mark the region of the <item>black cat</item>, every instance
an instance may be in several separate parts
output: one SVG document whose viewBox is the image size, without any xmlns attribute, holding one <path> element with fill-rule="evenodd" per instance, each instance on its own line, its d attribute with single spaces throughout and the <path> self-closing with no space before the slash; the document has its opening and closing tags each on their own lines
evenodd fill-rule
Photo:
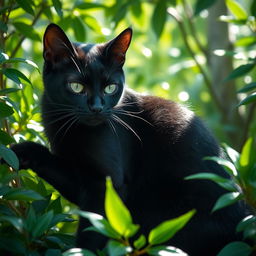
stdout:
<svg viewBox="0 0 256 256">
<path fill-rule="evenodd" d="M 184 177 L 196 173 L 209 171 L 227 177 L 222 168 L 213 162 L 201 160 L 206 156 L 220 156 L 220 149 L 215 140 L 199 119 L 189 110 L 177 103 L 153 96 L 142 96 L 124 87 L 124 74 L 122 69 L 133 32 L 129 27 L 111 41 L 103 44 L 85 44 L 71 43 L 63 31 L 54 23 L 47 27 L 44 37 L 44 56 L 45 62 L 43 76 L 45 89 L 42 101 L 42 114 L 45 131 L 50 143 L 51 150 L 32 142 L 24 142 L 13 147 L 21 162 L 21 168 L 30 168 L 56 188 L 66 198 L 84 210 L 104 214 L 105 177 L 110 175 L 116 189 L 131 212 L 135 222 L 141 225 L 141 230 L 144 234 L 161 222 L 181 215 L 195 208 L 197 213 L 183 230 L 179 232 L 170 240 L 170 244 L 183 250 L 192 256 L 215 256 L 221 248 L 230 242 L 239 239 L 235 232 L 236 225 L 245 215 L 243 207 L 237 204 L 211 214 L 211 209 L 216 201 L 225 191 L 212 182 L 201 180 L 185 181 Z M 89 223 L 82 218 L 79 226 L 77 246 L 95 250 L 104 246 L 105 238 L 93 232 L 81 232 Z"/>
</svg>

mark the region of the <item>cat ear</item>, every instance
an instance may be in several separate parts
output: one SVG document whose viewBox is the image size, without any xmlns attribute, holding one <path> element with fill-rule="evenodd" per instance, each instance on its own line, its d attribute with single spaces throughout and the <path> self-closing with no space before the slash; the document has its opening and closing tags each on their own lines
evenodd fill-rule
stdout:
<svg viewBox="0 0 256 256">
<path fill-rule="evenodd" d="M 62 59 L 67 57 L 75 53 L 75 50 L 72 44 L 64 32 L 60 27 L 55 24 L 50 24 L 46 29 L 43 40 L 44 50 L 43 54 L 45 61 L 49 61 L 53 63 L 55 63 L 61 60 Z"/>
<path fill-rule="evenodd" d="M 132 36 L 132 30 L 131 28 L 127 28 L 122 32 L 115 38 L 109 42 L 107 43 L 106 50 L 105 48 L 107 58 L 110 58 L 110 60 L 117 64 L 122 66 L 124 64 L 125 60 L 125 55 L 128 48 L 130 44 Z"/>
</svg>

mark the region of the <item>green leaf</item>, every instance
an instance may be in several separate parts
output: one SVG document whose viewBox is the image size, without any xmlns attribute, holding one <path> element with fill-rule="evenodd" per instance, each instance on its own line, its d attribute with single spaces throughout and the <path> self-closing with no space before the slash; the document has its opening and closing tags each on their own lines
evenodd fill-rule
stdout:
<svg viewBox="0 0 256 256">
<path fill-rule="evenodd" d="M 9 200 L 22 200 L 27 201 L 36 200 L 40 200 L 44 198 L 39 194 L 34 191 L 25 189 L 23 188 L 13 188 L 12 190 L 3 196 L 4 199 Z"/>
<path fill-rule="evenodd" d="M 60 213 L 62 213 L 63 212 L 62 207 L 61 201 L 61 197 L 59 196 L 58 198 L 52 201 L 48 208 L 48 210 L 53 210 L 53 211 L 55 214 Z"/>
<path fill-rule="evenodd" d="M 10 144 L 15 142 L 15 140 L 7 133 L 1 130 L 0 131 L 0 143 L 6 145 Z"/>
<path fill-rule="evenodd" d="M 8 88 L 0 90 L 0 96 L 4 96 L 10 93 L 16 92 L 22 89 L 19 88 Z"/>
<path fill-rule="evenodd" d="M 175 256 L 175 255 L 179 256 L 183 256 L 187 255 L 179 249 L 171 246 L 156 246 L 149 248 L 147 251 L 148 254 L 154 256 L 166 255 L 167 256 Z"/>
<path fill-rule="evenodd" d="M 50 224 L 53 218 L 53 211 L 48 211 L 50 212 L 47 212 L 38 218 L 37 217 L 37 222 L 32 231 L 32 235 L 34 238 L 37 237 L 41 236 L 44 232 L 48 230 Z"/>
<path fill-rule="evenodd" d="M 29 38 L 36 41 L 41 41 L 40 37 L 37 33 L 33 28 L 33 26 L 27 24 L 22 22 L 14 22 L 13 24 L 18 31 L 22 34 L 28 38 Z"/>
<path fill-rule="evenodd" d="M 77 211 L 73 211 L 74 214 L 77 214 L 81 216 L 82 217 L 87 218 L 96 229 L 98 232 L 108 237 L 116 239 L 120 239 L 121 236 L 113 229 L 106 219 L 105 219 L 100 215 L 94 213 L 90 213 L 90 212 L 75 210 Z"/>
<path fill-rule="evenodd" d="M 62 254 L 61 250 L 57 249 L 47 249 L 46 254 L 45 252 L 44 256 L 62 256 Z"/>
<path fill-rule="evenodd" d="M 194 13 L 195 16 L 199 14 L 200 14 L 200 12 L 206 9 L 207 9 L 213 5 L 216 1 L 217 0 L 197 0 Z"/>
<path fill-rule="evenodd" d="M 235 16 L 236 19 L 241 20 L 245 20 L 249 17 L 248 16 L 245 10 L 239 3 L 234 0 L 226 0 L 226 3 L 227 7 L 231 13 Z"/>
<path fill-rule="evenodd" d="M 8 29 L 8 28 L 7 24 L 0 20 L 0 29 L 1 31 L 6 33 Z"/>
<path fill-rule="evenodd" d="M 26 11 L 28 13 L 32 15 L 34 15 L 34 11 L 32 6 L 33 6 L 32 4 L 33 2 L 29 0 L 16 0 L 16 1 L 22 9 Z"/>
<path fill-rule="evenodd" d="M 252 16 L 256 17 L 256 1 L 252 1 L 251 8 L 250 6 L 250 11 Z"/>
<path fill-rule="evenodd" d="M 240 157 L 240 165 L 243 167 L 249 166 L 253 161 L 255 157 L 253 157 L 255 153 L 253 150 L 253 145 L 254 141 L 252 137 L 250 137 L 246 142 L 243 147 L 242 150 Z"/>
<path fill-rule="evenodd" d="M 105 212 L 108 220 L 111 226 L 121 235 L 127 238 L 133 235 L 137 232 L 139 227 L 138 225 L 134 225 L 132 219 L 131 215 L 129 211 L 123 203 L 115 190 L 114 190 L 111 179 L 108 177 L 106 180 L 106 186 L 105 207 Z"/>
<path fill-rule="evenodd" d="M 35 226 L 37 221 L 36 216 L 36 214 L 32 205 L 30 205 L 27 213 L 27 217 L 26 217 L 24 225 L 25 225 L 27 231 L 31 233 L 33 230 Z"/>
<path fill-rule="evenodd" d="M 237 40 L 236 39 L 235 46 L 244 46 L 242 47 L 250 46 L 254 45 L 256 42 L 256 38 L 253 36 L 246 36 L 248 37 L 243 37 Z"/>
<path fill-rule="evenodd" d="M 3 74 L 13 81 L 19 85 L 21 84 L 20 78 L 21 79 L 22 79 L 30 84 L 31 84 L 31 82 L 24 74 L 19 71 L 20 70 L 9 68 L 7 68 L 2 70 Z"/>
<path fill-rule="evenodd" d="M 240 222 L 237 226 L 236 228 L 236 232 L 241 232 L 248 228 L 248 227 L 252 227 L 254 225 L 255 227 L 256 223 L 256 216 L 250 215 L 248 216 L 241 221 Z"/>
<path fill-rule="evenodd" d="M 151 19 L 152 27 L 155 34 L 158 39 L 159 39 L 163 31 L 165 24 L 167 16 L 167 5 L 166 0 L 160 0 L 162 1 L 158 1 L 153 12 L 153 15 Z"/>
<path fill-rule="evenodd" d="M 227 160 L 219 157 L 204 157 L 204 160 L 210 160 L 214 161 L 219 164 L 223 166 L 226 171 L 229 175 L 237 177 L 238 173 L 235 166 L 234 165 L 234 164 Z"/>
<path fill-rule="evenodd" d="M 74 16 L 72 20 L 73 25 L 75 29 L 74 30 L 76 40 L 81 41 L 79 42 L 84 42 L 86 38 L 86 31 L 83 23 L 79 17 L 75 16 Z"/>
<path fill-rule="evenodd" d="M 254 68 L 255 64 L 246 64 L 242 65 L 232 71 L 224 80 L 225 81 L 226 81 L 238 78 L 239 77 L 244 75 L 250 71 Z"/>
<path fill-rule="evenodd" d="M 21 218 L 14 216 L 0 216 L 0 223 L 3 222 L 8 222 L 20 232 L 22 232 L 23 228 L 23 222 Z"/>
<path fill-rule="evenodd" d="M 0 157 L 1 157 L 5 160 L 7 164 L 14 168 L 16 170 L 20 169 L 19 168 L 19 161 L 16 155 L 12 150 L 1 144 L 0 145 Z M 1 108 L 1 103 L 0 106 Z"/>
<path fill-rule="evenodd" d="M 117 241 L 111 240 L 110 240 L 107 245 L 107 251 L 109 256 L 122 256 L 126 255 L 131 252 L 132 252 L 132 248 L 130 246 L 126 246 L 123 244 Z"/>
<path fill-rule="evenodd" d="M 61 19 L 63 17 L 62 4 L 60 1 L 61 0 L 52 0 L 52 5 L 53 3 L 54 8 Z"/>
<path fill-rule="evenodd" d="M 146 240 L 145 236 L 144 235 L 140 235 L 140 237 L 136 240 L 134 242 L 134 247 L 139 250 L 140 249 L 144 246 L 145 246 L 147 241 Z"/>
<path fill-rule="evenodd" d="M 98 8 L 96 9 L 101 8 L 106 8 L 106 6 L 102 4 L 89 2 L 80 3 L 78 2 L 80 4 L 76 4 L 75 7 L 76 8 L 80 9 L 84 9 L 88 10 L 86 9 L 90 9 L 94 8 L 92 9 Z"/>
<path fill-rule="evenodd" d="M 61 222 L 74 222 L 75 220 L 71 218 L 69 218 L 71 217 L 67 214 L 60 213 L 62 214 L 58 214 L 54 215 L 52 220 L 50 224 L 49 223 L 49 227 L 52 227 Z"/>
<path fill-rule="evenodd" d="M 70 249 L 62 254 L 64 256 L 79 256 L 77 255 L 82 256 L 97 256 L 94 253 L 88 250 L 79 248 L 73 248 L 71 249 Z"/>
<path fill-rule="evenodd" d="M 252 94 L 241 101 L 238 105 L 239 106 L 243 105 L 247 105 L 248 104 L 256 101 L 256 93 L 254 93 Z"/>
<path fill-rule="evenodd" d="M 102 34 L 101 27 L 101 25 L 99 24 L 97 19 L 91 16 L 87 15 L 86 15 L 83 20 L 84 20 L 84 21 L 86 25 L 87 26 L 92 30 L 98 33 L 98 34 Z"/>
<path fill-rule="evenodd" d="M 24 63 L 34 68 L 36 68 L 36 69 L 40 74 L 40 70 L 38 66 L 32 61 L 28 59 L 20 58 L 9 58 L 5 60 L 4 63 Z"/>
<path fill-rule="evenodd" d="M 221 250 L 217 255 L 218 256 L 249 256 L 252 252 L 253 251 L 251 247 L 247 244 L 243 242 L 233 242 L 231 243 L 230 243 Z"/>
<path fill-rule="evenodd" d="M 241 199 L 242 197 L 242 195 L 238 192 L 230 192 L 232 193 L 227 193 L 223 195 L 218 199 L 213 208 L 212 211 L 213 212 L 220 209 L 235 203 Z"/>
<path fill-rule="evenodd" d="M 4 63 L 5 61 L 9 59 L 9 56 L 5 53 L 3 53 L 0 49 L 0 64 Z"/>
<path fill-rule="evenodd" d="M 193 210 L 177 218 L 162 222 L 162 223 L 155 228 L 150 231 L 148 239 L 150 245 L 155 245 L 160 244 L 166 242 L 174 236 L 179 230 L 183 228 L 196 212 L 197 211 Z"/>
<path fill-rule="evenodd" d="M 256 90 L 256 82 L 251 82 L 253 83 L 250 83 L 245 86 L 238 91 L 238 93 L 244 93 L 254 90 Z"/>
<path fill-rule="evenodd" d="M 1 101 L 0 102 L 0 119 L 3 118 L 7 117 L 13 114 L 14 112 L 12 108 L 8 105 Z"/>
<path fill-rule="evenodd" d="M 223 143 L 222 146 L 223 144 L 224 149 L 228 156 L 231 160 L 232 162 L 235 166 L 236 167 L 238 168 L 239 167 L 238 163 L 239 163 L 240 154 L 235 150 L 227 145 L 228 144 Z"/>
</svg>

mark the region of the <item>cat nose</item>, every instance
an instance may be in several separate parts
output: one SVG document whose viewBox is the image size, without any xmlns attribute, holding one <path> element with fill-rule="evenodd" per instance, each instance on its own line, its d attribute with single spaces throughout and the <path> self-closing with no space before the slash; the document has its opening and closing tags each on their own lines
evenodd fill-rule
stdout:
<svg viewBox="0 0 256 256">
<path fill-rule="evenodd" d="M 103 105 L 100 98 L 98 97 L 94 99 L 89 106 L 90 107 L 90 111 L 94 113 L 98 113 L 102 112 L 103 108 Z"/>
</svg>

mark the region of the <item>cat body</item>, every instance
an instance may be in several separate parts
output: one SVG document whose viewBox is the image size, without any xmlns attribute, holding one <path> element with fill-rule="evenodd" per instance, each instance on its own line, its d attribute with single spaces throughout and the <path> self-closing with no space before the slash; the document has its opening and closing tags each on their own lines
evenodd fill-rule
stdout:
<svg viewBox="0 0 256 256">
<path fill-rule="evenodd" d="M 214 213 L 210 212 L 217 199 L 226 191 L 214 183 L 206 180 L 183 180 L 186 176 L 201 172 L 210 172 L 227 177 L 222 168 L 212 161 L 203 161 L 204 156 L 221 156 L 220 148 L 213 137 L 198 117 L 188 109 L 174 102 L 152 96 L 143 96 L 125 88 L 122 68 L 131 38 L 131 30 L 127 29 L 109 43 L 97 45 L 72 44 L 58 25 L 50 24 L 47 29 L 44 38 L 44 52 L 45 64 L 43 77 L 45 89 L 42 101 L 42 116 L 46 135 L 50 143 L 51 152 L 45 147 L 32 142 L 24 142 L 13 147 L 21 162 L 21 168 L 31 168 L 52 185 L 65 197 L 83 210 L 104 214 L 105 178 L 110 176 L 117 191 L 133 216 L 134 222 L 139 224 L 142 233 L 147 234 L 151 229 L 165 220 L 177 217 L 193 209 L 197 210 L 196 214 L 187 225 L 170 240 L 170 244 L 183 250 L 192 256 L 214 255 L 229 242 L 240 239 L 235 232 L 236 225 L 245 215 L 244 207 L 239 204 L 227 207 Z M 93 232 L 81 232 L 84 228 L 90 225 L 87 220 L 81 219 L 78 231 L 77 246 L 95 250 L 104 246 L 106 238 Z"/>
</svg>

